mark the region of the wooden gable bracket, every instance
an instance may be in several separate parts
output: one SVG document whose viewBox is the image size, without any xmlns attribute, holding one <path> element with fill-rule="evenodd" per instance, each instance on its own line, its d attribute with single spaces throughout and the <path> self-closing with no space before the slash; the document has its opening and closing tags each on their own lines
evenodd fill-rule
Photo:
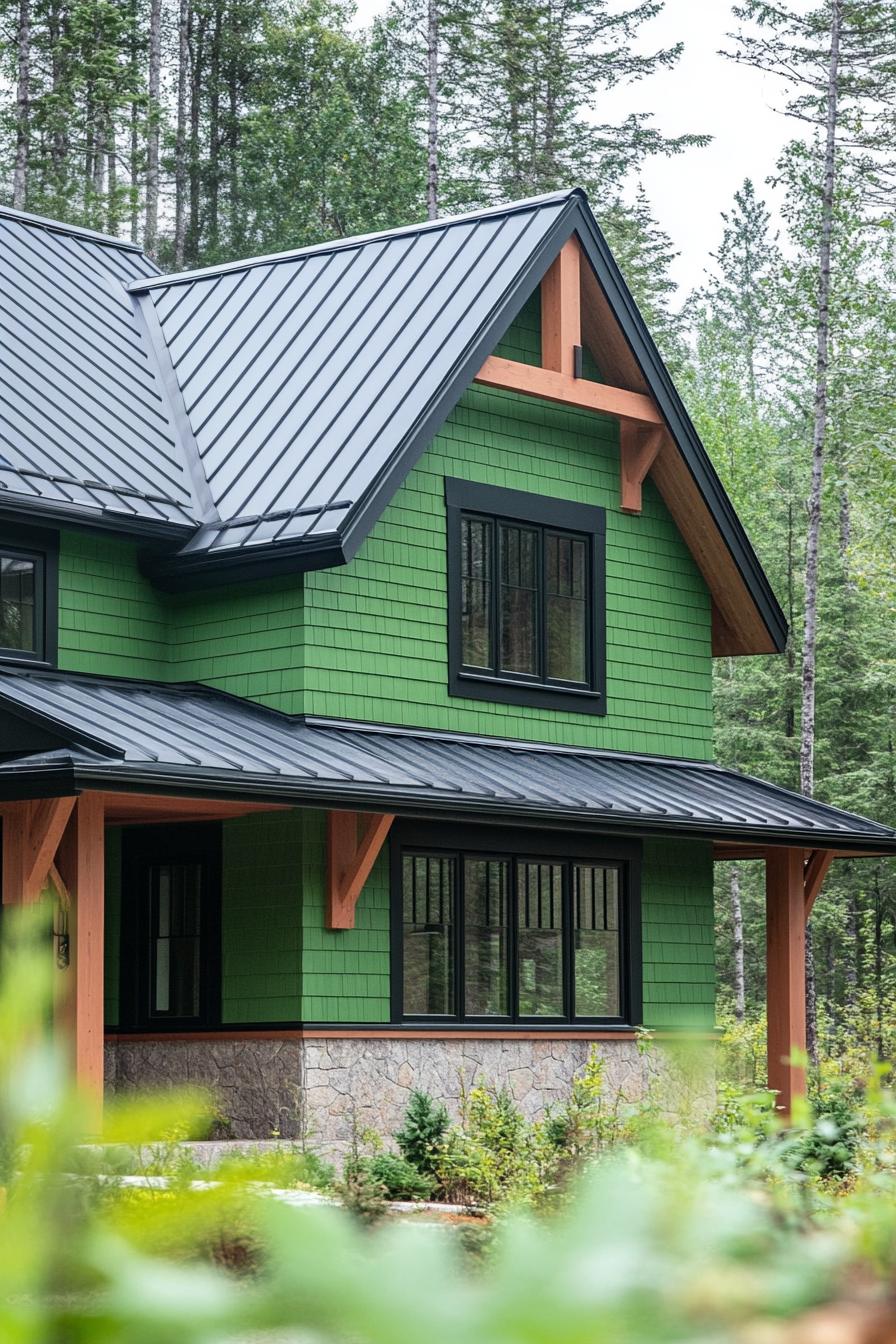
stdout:
<svg viewBox="0 0 896 1344">
<path fill-rule="evenodd" d="M 621 470 L 620 475 L 620 507 L 623 512 L 640 515 L 642 507 L 642 485 L 660 450 L 665 436 L 662 429 L 654 428 L 644 429 L 630 422 L 621 422 L 620 427 Z"/>
<path fill-rule="evenodd" d="M 835 852 L 830 850 L 813 850 L 809 855 L 804 865 L 804 904 L 806 921 L 810 917 L 816 899 L 835 856 Z"/>
<path fill-rule="evenodd" d="M 352 811 L 331 811 L 328 815 L 328 863 L 326 917 L 326 927 L 331 930 L 345 930 L 355 928 L 355 908 L 362 889 L 385 842 L 395 814 L 364 814 Z M 359 833 L 359 824 L 363 820 L 363 832 Z"/>
<path fill-rule="evenodd" d="M 487 358 L 474 381 L 482 385 L 548 400 L 614 417 L 620 421 L 621 453 L 621 509 L 627 513 L 641 512 L 641 486 L 659 451 L 664 437 L 664 422 L 652 397 L 646 394 L 581 378 L 582 337 L 581 274 L 581 247 L 575 235 L 566 242 L 541 281 L 541 330 L 542 366 L 538 367 L 493 355 Z"/>
</svg>

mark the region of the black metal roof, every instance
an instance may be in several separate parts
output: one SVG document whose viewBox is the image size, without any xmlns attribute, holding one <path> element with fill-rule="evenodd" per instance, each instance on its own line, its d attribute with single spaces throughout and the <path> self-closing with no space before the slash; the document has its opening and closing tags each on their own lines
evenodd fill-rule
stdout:
<svg viewBox="0 0 896 1344">
<path fill-rule="evenodd" d="M 588 827 L 606 834 L 674 835 L 896 853 L 896 830 L 709 763 L 350 724 L 302 720 L 200 685 L 168 685 L 34 671 L 0 672 L 0 742 L 11 755 L 0 763 L 0 798 L 31 797 L 90 788 L 357 807 L 416 815 L 523 821 L 528 824 Z"/>
<path fill-rule="evenodd" d="M 0 208 L 0 508 L 24 504 L 32 515 L 87 517 L 97 523 L 181 533 L 195 528 L 193 500 L 179 441 L 127 285 L 156 271 L 139 249 L 85 229 L 64 226 L 38 217 Z"/>
<path fill-rule="evenodd" d="M 308 569 L 350 558 L 572 233 L 576 233 L 653 395 L 777 648 L 783 648 L 787 626 L 777 601 L 607 247 L 582 191 L 572 190 L 462 216 L 163 278 L 133 246 L 31 216 L 0 211 L 0 276 L 3 327 L 15 333 L 0 358 L 0 508 L 83 516 L 106 525 L 150 527 L 182 540 L 178 551 L 158 559 L 159 580 L 260 572 L 273 564 Z"/>
</svg>

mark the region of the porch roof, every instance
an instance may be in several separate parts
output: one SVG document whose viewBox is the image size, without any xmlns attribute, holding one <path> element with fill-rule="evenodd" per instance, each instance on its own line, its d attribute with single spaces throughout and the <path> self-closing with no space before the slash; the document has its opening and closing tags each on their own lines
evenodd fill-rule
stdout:
<svg viewBox="0 0 896 1344">
<path fill-rule="evenodd" d="M 32 670 L 0 672 L 0 799 L 32 798 L 91 789 L 355 808 L 411 815 L 523 820 L 528 824 L 587 826 L 605 833 L 699 835 L 718 839 L 886 854 L 896 852 L 896 830 L 712 763 L 293 717 L 199 684 L 172 685 Z"/>
</svg>

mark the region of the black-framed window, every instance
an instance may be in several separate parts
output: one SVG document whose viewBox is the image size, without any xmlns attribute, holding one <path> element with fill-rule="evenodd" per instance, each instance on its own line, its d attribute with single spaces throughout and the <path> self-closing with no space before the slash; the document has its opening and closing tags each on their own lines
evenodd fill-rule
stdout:
<svg viewBox="0 0 896 1344">
<path fill-rule="evenodd" d="M 393 1020 L 437 1024 L 458 1020 L 485 1024 L 594 1023 L 630 1026 L 639 1020 L 641 1009 L 639 847 L 618 843 L 595 845 L 578 837 L 527 834 L 481 829 L 410 826 L 398 831 L 393 842 Z"/>
<path fill-rule="evenodd" d="M 138 1029 L 197 1028 L 219 1025 L 221 1012 L 221 943 L 220 932 L 222 831 L 220 823 L 201 823 L 126 828 L 123 838 L 122 887 L 122 946 L 120 991 L 122 1026 Z"/>
<path fill-rule="evenodd" d="M 455 479 L 446 479 L 449 652 L 449 692 L 455 696 L 605 714 L 604 594 L 605 512 L 601 508 Z"/>
<path fill-rule="evenodd" d="M 58 542 L 55 534 L 0 522 L 0 660 L 52 665 L 56 658 Z"/>
</svg>

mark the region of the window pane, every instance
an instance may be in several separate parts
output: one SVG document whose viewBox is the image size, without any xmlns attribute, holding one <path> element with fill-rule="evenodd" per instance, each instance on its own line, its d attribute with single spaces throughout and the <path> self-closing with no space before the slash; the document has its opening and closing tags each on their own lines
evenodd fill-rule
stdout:
<svg viewBox="0 0 896 1344">
<path fill-rule="evenodd" d="M 200 1016 L 200 925 L 202 870 L 200 863 L 159 865 L 151 870 L 154 965 L 152 1010 L 154 1014 L 182 1018 L 195 1018 Z"/>
<path fill-rule="evenodd" d="M 463 518 L 461 522 L 462 648 L 462 661 L 466 666 L 493 669 L 493 659 L 491 646 L 492 560 L 493 523 L 487 519 Z"/>
<path fill-rule="evenodd" d="M 501 860 L 467 859 L 464 866 L 465 1012 L 472 1016 L 508 1015 L 508 929 L 507 925 L 509 864 Z"/>
<path fill-rule="evenodd" d="M 404 972 L 403 1001 L 405 1015 L 450 1014 L 455 1013 L 454 994 L 454 959 L 453 936 L 455 885 L 455 859 L 418 855 L 405 855 L 403 861 L 403 924 Z"/>
<path fill-rule="evenodd" d="M 503 671 L 537 675 L 537 602 L 538 538 L 535 530 L 503 524 L 499 527 L 500 543 L 501 595 L 501 667 Z"/>
<path fill-rule="evenodd" d="M 0 553 L 0 647 L 29 652 L 36 651 L 35 614 L 36 561 Z"/>
<path fill-rule="evenodd" d="M 517 864 L 518 908 L 518 976 L 519 1012 L 521 1016 L 560 1016 L 564 1015 L 563 996 L 563 867 L 559 864 L 522 862 Z"/>
<path fill-rule="evenodd" d="M 619 874 L 618 869 L 576 864 L 573 869 L 573 907 L 575 926 L 575 1015 L 582 1017 L 617 1017 L 621 1015 L 619 902 Z"/>
<path fill-rule="evenodd" d="M 587 548 L 584 540 L 548 532 L 545 537 L 547 633 L 547 675 L 551 678 L 582 683 L 587 682 L 586 632 L 587 628 L 587 591 L 586 570 Z"/>
</svg>

